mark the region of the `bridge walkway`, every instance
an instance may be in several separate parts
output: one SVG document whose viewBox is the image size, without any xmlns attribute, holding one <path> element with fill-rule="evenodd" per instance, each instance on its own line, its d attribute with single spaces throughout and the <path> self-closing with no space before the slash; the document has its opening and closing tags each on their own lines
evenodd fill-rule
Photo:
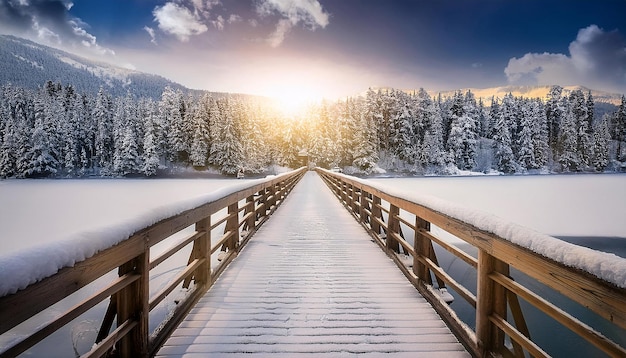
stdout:
<svg viewBox="0 0 626 358">
<path fill-rule="evenodd" d="M 299 356 L 303 355 L 336 357 L 357 355 L 374 356 L 382 355 L 444 357 L 466 357 L 470 356 L 433 309 L 333 195 L 316 173 L 308 172 L 268 222 L 264 224 L 229 267 L 199 302 L 158 352 L 157 357 L 194 357 L 239 355 L 264 356 Z"/>
</svg>

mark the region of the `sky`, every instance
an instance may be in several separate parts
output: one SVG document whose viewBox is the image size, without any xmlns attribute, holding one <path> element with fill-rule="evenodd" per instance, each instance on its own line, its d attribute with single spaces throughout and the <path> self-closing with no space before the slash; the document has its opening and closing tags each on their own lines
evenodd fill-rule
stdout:
<svg viewBox="0 0 626 358">
<path fill-rule="evenodd" d="M 298 96 L 337 98 L 363 93 L 370 87 L 390 87 L 402 89 L 452 90 L 463 88 L 483 88 L 511 85 L 581 85 L 598 90 L 626 93 L 626 0 L 314 0 L 0 0 L 0 33 L 12 34 L 103 61 L 145 72 L 157 74 L 193 89 L 278 96 Z"/>
</svg>

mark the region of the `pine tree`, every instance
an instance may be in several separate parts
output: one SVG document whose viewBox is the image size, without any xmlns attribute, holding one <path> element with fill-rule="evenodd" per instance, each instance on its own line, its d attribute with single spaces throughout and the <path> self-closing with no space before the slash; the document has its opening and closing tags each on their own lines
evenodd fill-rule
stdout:
<svg viewBox="0 0 626 358">
<path fill-rule="evenodd" d="M 593 148 L 593 138 L 591 134 L 591 128 L 592 124 L 590 120 L 587 103 L 584 95 L 581 90 L 575 90 L 570 95 L 569 100 L 576 129 L 577 135 L 577 152 L 580 159 L 580 169 L 583 169 L 589 166 L 591 154 L 589 151 Z"/>
<path fill-rule="evenodd" d="M 464 170 L 470 170 L 475 166 L 475 162 L 477 150 L 478 137 L 476 129 L 476 123 L 475 118 L 472 118 L 472 112 L 465 113 L 464 104 L 464 99 L 462 93 L 458 91 L 453 100 L 452 106 L 450 110 L 451 125 L 447 143 L 450 154 L 458 168 Z"/>
<path fill-rule="evenodd" d="M 609 124 L 609 115 L 605 114 L 595 125 L 593 133 L 593 149 L 592 153 L 591 164 L 596 171 L 600 172 L 605 170 L 609 163 L 609 143 L 610 139 Z"/>
<path fill-rule="evenodd" d="M 490 139 L 493 138 L 494 130 L 496 123 L 500 116 L 500 105 L 499 98 L 495 97 L 492 97 L 492 102 L 491 107 L 489 112 L 488 127 L 487 129 L 486 127 L 486 134 L 485 136 Z"/>
<path fill-rule="evenodd" d="M 510 174 L 516 172 L 516 165 L 511 147 L 511 138 L 509 130 L 509 125 L 506 123 L 509 119 L 506 113 L 501 112 L 495 123 L 493 130 L 493 135 L 494 155 L 496 163 L 496 169 L 505 173 Z"/>
<path fill-rule="evenodd" d="M 563 88 L 559 86 L 554 86 L 549 90 L 547 101 L 545 107 L 548 132 L 549 145 L 555 154 L 559 151 L 558 145 L 561 122 L 563 118 L 566 109 L 564 105 L 564 101 L 562 97 L 562 92 Z"/>
<path fill-rule="evenodd" d="M 113 154 L 114 150 L 113 129 L 113 121 L 112 104 L 110 96 L 106 93 L 104 89 L 100 88 L 96 98 L 92 114 L 94 126 L 97 128 L 96 133 L 94 147 L 95 145 L 94 160 L 95 164 L 100 168 L 100 173 L 106 175 L 111 173 L 113 168 Z"/>
<path fill-rule="evenodd" d="M 435 102 L 431 102 L 429 111 L 429 124 L 424 138 L 423 145 L 424 161 L 427 166 L 428 171 L 437 173 L 442 171 L 443 168 L 450 162 L 444 147 L 443 136 L 443 122 L 439 106 Z"/>
<path fill-rule="evenodd" d="M 50 147 L 51 143 L 49 134 L 45 123 L 47 119 L 46 112 L 46 104 L 44 96 L 39 96 L 35 101 L 35 122 L 32 137 L 32 150 L 28 153 L 29 165 L 26 175 L 30 177 L 46 176 L 57 173 L 58 159 L 53 154 L 54 150 Z"/>
<path fill-rule="evenodd" d="M 550 153 L 549 140 L 546 116 L 542 101 L 539 99 L 530 101 L 530 112 L 529 114 L 532 118 L 532 139 L 534 152 L 534 156 L 537 169 L 546 167 L 551 156 Z"/>
<path fill-rule="evenodd" d="M 577 138 L 578 140 L 576 125 L 574 115 L 572 112 L 571 108 L 567 108 L 562 118 L 559 136 L 559 156 L 558 161 L 561 165 L 563 171 L 570 172 L 575 172 L 580 170 L 581 166 L 581 160 L 578 151 L 578 147 Z"/>
<path fill-rule="evenodd" d="M 114 161 L 114 169 L 117 174 L 123 176 L 133 173 L 137 173 L 139 168 L 140 160 L 137 150 L 137 138 L 132 124 L 125 126 L 123 140 L 117 156 Z"/>
<path fill-rule="evenodd" d="M 366 110 L 365 105 L 359 105 L 354 110 L 357 117 L 356 126 L 355 141 L 352 154 L 353 159 L 352 164 L 353 165 L 366 173 L 370 173 L 376 166 L 379 158 L 376 146 L 376 131 L 375 124 L 367 114 L 363 112 Z"/>
<path fill-rule="evenodd" d="M 522 101 L 519 110 L 521 115 L 520 130 L 517 140 L 518 148 L 516 160 L 519 165 L 524 169 L 534 169 L 538 167 L 535 158 L 535 152 L 533 136 L 533 128 L 538 124 L 534 122 L 535 118 L 531 115 L 531 111 L 529 101 Z"/>
<path fill-rule="evenodd" d="M 624 161 L 626 158 L 626 154 L 623 154 L 624 150 L 624 143 L 622 143 L 626 141 L 626 96 L 622 95 L 620 104 L 617 110 L 614 114 L 612 118 L 612 137 L 617 143 L 617 152 L 616 156 L 619 161 Z"/>
<path fill-rule="evenodd" d="M 209 144 L 209 133 L 207 121 L 208 119 L 208 114 L 205 106 L 200 103 L 194 108 L 193 113 L 194 131 L 193 140 L 191 146 L 190 160 L 192 165 L 201 167 L 207 165 L 207 160 Z"/>
<path fill-rule="evenodd" d="M 143 143 L 143 164 L 142 171 L 144 175 L 149 176 L 156 175 L 160 163 L 156 137 L 156 125 L 157 117 L 156 108 L 152 108 L 149 113 L 148 117 L 145 120 Z"/>
<path fill-rule="evenodd" d="M 243 149 L 240 140 L 241 136 L 237 124 L 233 115 L 233 109 L 228 98 L 222 101 L 221 115 L 222 113 L 222 122 L 219 129 L 218 140 L 215 144 L 214 148 L 214 152 L 216 163 L 220 168 L 221 172 L 225 174 L 232 175 L 236 174 L 242 166 L 243 162 Z"/>
</svg>

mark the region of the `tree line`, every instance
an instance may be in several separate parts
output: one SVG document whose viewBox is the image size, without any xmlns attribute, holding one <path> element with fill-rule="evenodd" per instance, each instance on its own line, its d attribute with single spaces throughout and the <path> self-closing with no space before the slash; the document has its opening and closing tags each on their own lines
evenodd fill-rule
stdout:
<svg viewBox="0 0 626 358">
<path fill-rule="evenodd" d="M 620 170 L 626 158 L 626 98 L 614 113 L 594 118 L 594 101 L 590 93 L 574 91 L 565 96 L 561 87 L 553 87 L 546 100 L 508 96 L 492 99 L 488 107 L 471 92 L 457 92 L 449 98 L 431 97 L 424 89 L 411 93 L 395 90 L 369 90 L 366 95 L 333 102 L 324 101 L 311 106 L 298 117 L 287 117 L 266 98 L 237 95 L 215 97 L 210 94 L 192 94 L 166 87 L 160 99 L 138 98 L 130 94 L 114 97 L 101 88 L 97 95 L 79 94 L 72 86 L 49 81 L 35 91 L 9 85 L 0 86 L 0 178 L 157 175 L 184 167 L 193 167 L 199 170 L 213 168 L 230 176 L 241 170 L 254 173 L 264 172 L 271 165 L 296 167 L 303 164 L 302 153 L 315 165 L 350 167 L 354 172 L 370 173 L 378 168 L 422 174 L 451 174 L 461 170 L 484 171 L 496 170 L 504 173 L 545 172 L 576 172 Z"/>
<path fill-rule="evenodd" d="M 452 97 L 431 96 L 423 89 L 412 93 L 396 90 L 369 90 L 365 96 L 347 99 L 337 104 L 332 116 L 323 106 L 319 112 L 309 147 L 313 160 L 324 166 L 351 166 L 363 172 L 373 171 L 378 164 L 386 169 L 424 174 L 439 174 L 456 173 L 460 170 L 487 172 L 493 170 L 505 173 L 586 172 L 620 171 L 626 158 L 624 143 L 626 139 L 626 100 L 623 95 L 617 111 L 596 118 L 593 95 L 577 90 L 565 95 L 562 87 L 553 86 L 546 99 L 517 97 L 509 94 L 501 98 L 493 97 L 488 107 L 470 91 L 465 92 L 457 91 Z"/>
</svg>

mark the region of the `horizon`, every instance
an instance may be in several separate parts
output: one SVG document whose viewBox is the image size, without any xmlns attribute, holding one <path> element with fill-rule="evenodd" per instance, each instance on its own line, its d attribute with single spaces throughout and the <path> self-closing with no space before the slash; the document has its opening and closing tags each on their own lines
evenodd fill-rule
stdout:
<svg viewBox="0 0 626 358">
<path fill-rule="evenodd" d="M 338 99 L 362 93 L 369 88 L 424 89 L 439 92 L 512 86 L 581 86 L 603 92 L 626 94 L 626 23 L 620 14 L 626 13 L 626 1 L 608 0 L 600 6 L 590 1 L 530 1 L 518 4 L 479 0 L 468 3 L 413 1 L 379 2 L 375 1 L 281 0 L 238 1 L 226 0 L 121 1 L 97 2 L 58 0 L 13 3 L 7 0 L 0 0 L 0 33 L 14 35 L 94 60 L 161 76 L 190 89 L 267 96 L 294 102 L 323 99 Z"/>
</svg>

